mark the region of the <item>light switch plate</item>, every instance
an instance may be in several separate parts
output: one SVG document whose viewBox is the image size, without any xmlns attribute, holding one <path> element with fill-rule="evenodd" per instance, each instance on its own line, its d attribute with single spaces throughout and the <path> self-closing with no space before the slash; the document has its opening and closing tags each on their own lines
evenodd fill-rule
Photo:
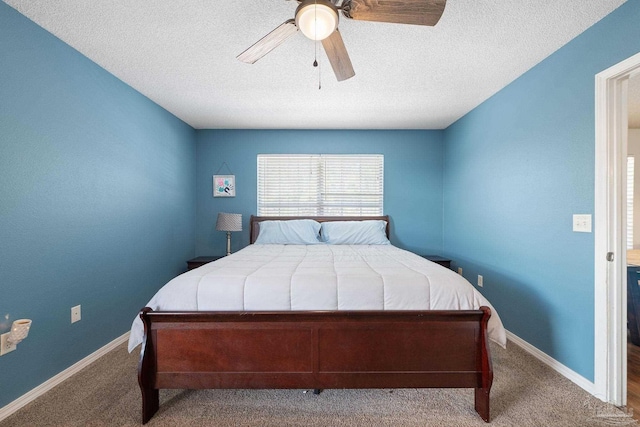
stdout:
<svg viewBox="0 0 640 427">
<path fill-rule="evenodd" d="M 592 233 L 592 216 L 589 214 L 573 214 L 573 232 L 581 232 Z"/>
</svg>

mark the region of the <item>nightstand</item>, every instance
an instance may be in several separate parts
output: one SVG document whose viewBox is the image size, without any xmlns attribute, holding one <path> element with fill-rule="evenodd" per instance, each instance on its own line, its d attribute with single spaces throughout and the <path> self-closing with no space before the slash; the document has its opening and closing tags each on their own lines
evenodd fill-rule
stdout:
<svg viewBox="0 0 640 427">
<path fill-rule="evenodd" d="M 435 255 L 420 255 L 424 258 L 431 261 L 450 269 L 451 265 L 451 261 L 450 259 Z"/>
<path fill-rule="evenodd" d="M 189 270 L 199 267 L 208 263 L 219 259 L 223 257 L 224 256 L 201 256 L 194 258 L 187 261 L 188 269 Z"/>
</svg>

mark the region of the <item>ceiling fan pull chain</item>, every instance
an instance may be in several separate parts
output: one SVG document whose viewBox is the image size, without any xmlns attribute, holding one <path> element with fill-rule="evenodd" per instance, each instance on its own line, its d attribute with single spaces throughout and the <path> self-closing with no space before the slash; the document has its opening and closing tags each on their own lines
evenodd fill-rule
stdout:
<svg viewBox="0 0 640 427">
<path fill-rule="evenodd" d="M 315 56 L 313 66 L 318 68 L 318 88 L 320 91 L 321 87 L 321 66 L 320 68 L 319 63 L 317 60 L 317 46 L 319 42 L 317 40 L 315 43 L 316 50 L 315 48 Z"/>
<path fill-rule="evenodd" d="M 321 70 L 318 63 L 317 58 L 317 52 L 318 42 L 319 44 L 317 37 L 317 2 L 318 1 L 314 0 L 314 29 L 315 33 L 314 54 L 314 61 L 313 65 L 314 67 L 318 67 L 318 88 L 320 91 L 321 87 Z"/>
<path fill-rule="evenodd" d="M 317 3 L 316 0 L 314 0 L 314 28 L 315 36 L 317 36 Z M 317 37 L 315 37 L 316 39 L 315 43 L 314 44 L 314 60 L 313 65 L 314 67 L 318 67 L 317 56 L 317 47 L 318 43 L 317 41 Z"/>
<path fill-rule="evenodd" d="M 317 56 L 317 48 L 318 44 L 317 40 L 314 44 L 314 58 L 313 67 L 318 67 Z"/>
<path fill-rule="evenodd" d="M 321 67 L 318 67 L 318 81 L 319 85 L 318 88 L 320 91 L 321 87 Z"/>
</svg>

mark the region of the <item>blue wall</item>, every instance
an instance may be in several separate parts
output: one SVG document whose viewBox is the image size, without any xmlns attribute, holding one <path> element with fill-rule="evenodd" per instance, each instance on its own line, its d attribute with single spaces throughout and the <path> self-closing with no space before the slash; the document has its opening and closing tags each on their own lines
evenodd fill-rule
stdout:
<svg viewBox="0 0 640 427">
<path fill-rule="evenodd" d="M 224 254 L 226 233 L 214 231 L 217 212 L 243 213 L 243 232 L 232 234 L 232 252 L 237 250 L 249 243 L 248 219 L 251 214 L 257 214 L 257 167 L 256 158 L 257 154 L 338 153 L 360 153 L 383 154 L 385 163 L 384 213 L 390 215 L 392 228 L 392 242 L 397 246 L 425 254 L 442 252 L 442 223 L 443 131 L 387 131 L 233 130 L 206 130 L 197 132 L 197 191 L 196 254 L 201 255 Z M 236 198 L 212 198 L 212 177 L 220 168 L 224 161 L 236 177 Z M 229 173 L 225 166 L 219 173 Z"/>
<path fill-rule="evenodd" d="M 445 133 L 444 226 L 444 250 L 464 271 L 464 275 L 474 284 L 479 273 L 484 276 L 483 292 L 496 307 L 509 330 L 588 379 L 594 380 L 594 234 L 572 233 L 572 214 L 594 214 L 595 127 L 594 116 L 594 75 L 640 51 L 640 0 L 628 2 L 448 128 Z"/>
<path fill-rule="evenodd" d="M 161 285 L 185 268 L 185 260 L 194 255 L 195 191 L 195 131 L 191 128 L 5 4 L 0 3 L 0 332 L 5 332 L 16 318 L 33 318 L 30 336 L 15 351 L 0 358 L 0 407 L 4 406 L 127 331 L 136 313 Z M 82 321 L 70 325 L 70 307 L 82 304 Z"/>
</svg>

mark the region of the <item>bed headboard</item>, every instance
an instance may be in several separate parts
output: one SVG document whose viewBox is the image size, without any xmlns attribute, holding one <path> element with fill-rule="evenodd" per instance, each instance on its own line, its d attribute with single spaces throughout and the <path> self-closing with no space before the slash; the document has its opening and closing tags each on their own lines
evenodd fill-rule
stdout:
<svg viewBox="0 0 640 427">
<path fill-rule="evenodd" d="M 390 235 L 389 215 L 379 216 L 360 216 L 356 217 L 338 216 L 279 216 L 273 216 L 269 217 L 265 216 L 256 216 L 252 215 L 250 218 L 250 244 L 253 244 L 257 239 L 259 232 L 259 224 L 263 221 L 282 221 L 300 219 L 311 219 L 319 222 L 334 221 L 352 221 L 375 220 L 382 220 L 387 222 L 385 231 L 388 239 Z"/>
</svg>

